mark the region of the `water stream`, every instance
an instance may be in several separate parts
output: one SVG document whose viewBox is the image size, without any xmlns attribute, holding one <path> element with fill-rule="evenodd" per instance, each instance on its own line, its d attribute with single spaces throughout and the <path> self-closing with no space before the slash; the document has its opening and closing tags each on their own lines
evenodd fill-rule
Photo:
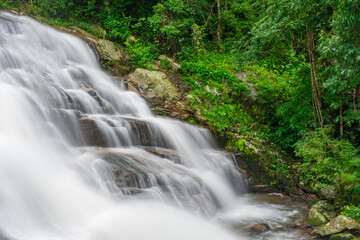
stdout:
<svg viewBox="0 0 360 240">
<path fill-rule="evenodd" d="M 282 204 L 260 201 L 246 193 L 246 184 L 244 176 L 234 163 L 233 156 L 218 150 L 212 136 L 207 130 L 178 121 L 155 117 L 143 99 L 134 93 L 127 90 L 124 84 L 112 78 L 102 70 L 95 55 L 85 42 L 41 24 L 27 17 L 0 12 L 0 231 L 4 238 L 11 240 L 116 240 L 120 239 L 133 240 L 178 240 L 288 239 L 307 239 L 300 236 L 297 230 L 290 230 L 283 227 L 289 223 L 302 224 L 305 205 Z M 257 223 L 268 223 L 273 230 L 264 234 L 250 235 L 246 229 Z"/>
</svg>

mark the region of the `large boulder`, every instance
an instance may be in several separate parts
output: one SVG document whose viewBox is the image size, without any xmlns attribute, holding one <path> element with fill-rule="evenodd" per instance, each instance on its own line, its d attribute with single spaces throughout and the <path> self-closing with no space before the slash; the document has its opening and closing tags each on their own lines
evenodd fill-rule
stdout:
<svg viewBox="0 0 360 240">
<path fill-rule="evenodd" d="M 344 231 L 350 230 L 359 231 L 360 229 L 360 224 L 358 223 L 353 219 L 349 217 L 341 215 L 340 215 L 335 218 L 326 224 L 313 231 L 313 233 L 323 236 L 327 236 L 343 232 Z"/>
<path fill-rule="evenodd" d="M 99 54 L 102 60 L 109 61 L 113 60 L 116 61 L 116 60 L 120 60 L 125 57 L 124 56 L 119 47 L 114 43 L 108 40 L 102 39 L 96 39 L 90 38 L 90 40 L 94 42 L 97 48 Z"/>
<path fill-rule="evenodd" d="M 333 207 L 332 205 L 325 201 L 318 201 L 317 203 L 312 206 L 309 212 L 309 215 L 307 219 L 307 223 L 314 226 L 319 226 L 325 224 L 336 217 L 336 213 L 334 212 Z"/>
<path fill-rule="evenodd" d="M 131 81 L 137 84 L 141 89 L 153 94 L 157 97 L 159 97 L 165 100 L 175 100 L 173 101 L 179 100 L 180 96 L 175 87 L 171 83 L 164 72 L 156 71 L 152 71 L 144 69 L 138 68 L 130 77 Z"/>
<path fill-rule="evenodd" d="M 197 117 L 195 111 L 190 106 L 187 100 L 187 93 L 189 87 L 184 84 L 184 82 L 175 75 L 160 71 L 154 71 L 138 68 L 132 73 L 128 75 L 126 79 L 130 90 L 134 91 L 141 95 L 149 104 L 152 110 L 156 115 L 163 116 L 168 116 L 184 120 L 193 119 Z"/>
</svg>

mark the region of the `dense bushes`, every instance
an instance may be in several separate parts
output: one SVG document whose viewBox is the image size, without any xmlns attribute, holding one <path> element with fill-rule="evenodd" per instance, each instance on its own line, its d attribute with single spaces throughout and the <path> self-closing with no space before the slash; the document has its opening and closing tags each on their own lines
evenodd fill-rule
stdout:
<svg viewBox="0 0 360 240">
<path fill-rule="evenodd" d="M 336 139 L 331 137 L 332 130 L 330 126 L 326 126 L 323 130 L 319 129 L 316 132 L 312 131 L 302 132 L 303 136 L 295 145 L 295 153 L 302 158 L 302 162 L 298 164 L 298 173 L 301 180 L 308 186 L 318 191 L 321 187 L 335 186 L 340 196 L 339 200 L 347 202 L 360 202 L 360 161 L 359 152 L 349 141 Z"/>
</svg>

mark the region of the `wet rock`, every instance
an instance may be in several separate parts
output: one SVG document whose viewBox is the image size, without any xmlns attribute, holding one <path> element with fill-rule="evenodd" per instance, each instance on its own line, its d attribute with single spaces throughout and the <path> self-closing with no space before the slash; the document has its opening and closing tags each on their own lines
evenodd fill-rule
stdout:
<svg viewBox="0 0 360 240">
<path fill-rule="evenodd" d="M 159 157 L 168 159 L 174 162 L 175 163 L 180 163 L 180 161 L 179 157 L 175 152 L 168 149 L 153 147 L 146 147 L 145 150 Z"/>
<path fill-rule="evenodd" d="M 323 236 L 327 236 L 335 234 L 340 233 L 347 230 L 352 230 L 359 231 L 360 229 L 360 224 L 358 223 L 353 219 L 352 218 L 341 215 L 340 215 L 335 218 L 326 224 L 313 231 L 313 233 Z"/>
<path fill-rule="evenodd" d="M 108 119 L 103 119 L 103 123 L 104 125 L 101 129 L 94 119 L 87 117 L 83 117 L 79 119 L 79 124 L 86 141 L 89 146 L 108 147 L 112 146 L 111 137 L 117 137 L 123 146 L 127 146 L 130 144 L 129 140 L 124 138 L 120 133 L 116 132 L 116 127 L 112 121 L 119 121 L 123 126 L 127 128 L 128 132 L 131 137 L 131 144 L 141 146 L 148 146 L 167 147 L 166 141 L 162 138 L 165 137 L 159 133 L 156 135 L 152 133 L 151 127 L 150 123 L 136 119 L 132 118 L 120 117 L 114 116 Z M 106 125 L 107 131 L 113 131 L 113 135 L 107 137 L 103 129 Z"/>
<path fill-rule="evenodd" d="M 335 234 L 330 237 L 329 240 L 352 240 L 356 239 L 352 234 L 348 233 L 337 233 L 339 234 Z"/>
<path fill-rule="evenodd" d="M 117 185 L 124 187 L 134 187 L 138 188 L 140 185 L 140 177 L 137 173 L 130 171 L 116 171 L 115 173 L 117 178 L 116 181 Z"/>
<path fill-rule="evenodd" d="M 131 195 L 140 193 L 142 188 L 146 188 L 145 184 L 149 181 L 147 175 L 138 167 L 144 164 L 143 162 L 139 161 L 133 156 L 114 151 L 104 148 L 98 148 L 93 152 L 100 157 L 105 161 L 111 164 L 111 169 L 115 177 L 116 186 L 121 190 L 123 194 L 127 195 Z"/>
<path fill-rule="evenodd" d="M 336 194 L 335 187 L 331 186 L 326 188 L 321 188 L 319 193 L 322 198 L 328 200 L 334 200 L 336 196 Z"/>
<path fill-rule="evenodd" d="M 318 201 L 317 203 L 312 206 L 309 212 L 309 215 L 307 219 L 307 223 L 314 226 L 319 226 L 324 224 L 336 217 L 336 214 L 333 209 L 333 206 L 325 201 Z"/>
<path fill-rule="evenodd" d="M 289 224 L 285 225 L 285 228 L 288 229 L 296 229 L 300 227 L 299 225 L 295 224 Z"/>
<path fill-rule="evenodd" d="M 268 224 L 264 223 L 259 223 L 261 224 L 252 225 L 254 226 L 250 227 L 250 232 L 253 233 L 257 234 L 266 232 L 271 230 L 270 226 Z"/>
<path fill-rule="evenodd" d="M 102 109 L 106 112 L 110 114 L 110 113 L 114 113 L 116 111 L 112 108 L 111 104 L 102 98 L 100 96 L 94 89 L 90 88 L 82 88 L 83 91 L 87 93 L 94 98 Z"/>
<path fill-rule="evenodd" d="M 86 117 L 83 117 L 79 119 L 79 124 L 85 137 L 86 141 L 87 142 L 89 146 L 95 146 L 106 147 L 107 145 L 106 139 L 104 135 L 102 134 L 100 129 L 99 127 L 94 120 Z"/>
<path fill-rule="evenodd" d="M 132 130 L 135 142 L 134 143 L 135 145 L 150 146 L 152 145 L 152 138 L 148 124 L 145 122 L 133 119 L 129 119 L 128 121 L 131 127 L 131 131 Z"/>
</svg>

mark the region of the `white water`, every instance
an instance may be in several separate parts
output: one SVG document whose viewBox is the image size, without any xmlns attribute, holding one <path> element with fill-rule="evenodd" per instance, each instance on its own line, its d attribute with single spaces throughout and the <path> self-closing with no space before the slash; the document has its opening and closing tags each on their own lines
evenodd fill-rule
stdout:
<svg viewBox="0 0 360 240">
<path fill-rule="evenodd" d="M 272 206 L 255 205 L 242 196 L 247 191 L 243 176 L 234 165 L 232 157 L 218 151 L 211 135 L 207 130 L 176 121 L 154 117 L 143 99 L 125 89 L 123 84 L 114 80 L 101 70 L 94 54 L 86 44 L 72 36 L 55 31 L 28 18 L 0 12 L 0 230 L 8 239 L 21 240 L 77 239 L 95 240 L 130 239 L 138 240 L 199 239 L 210 240 L 245 239 L 242 233 L 235 234 L 218 223 L 217 218 L 224 222 L 258 222 L 270 216 L 279 215 L 278 222 L 284 222 L 293 212 Z M 96 136 L 92 138 L 88 131 L 95 131 Z"/>
</svg>

